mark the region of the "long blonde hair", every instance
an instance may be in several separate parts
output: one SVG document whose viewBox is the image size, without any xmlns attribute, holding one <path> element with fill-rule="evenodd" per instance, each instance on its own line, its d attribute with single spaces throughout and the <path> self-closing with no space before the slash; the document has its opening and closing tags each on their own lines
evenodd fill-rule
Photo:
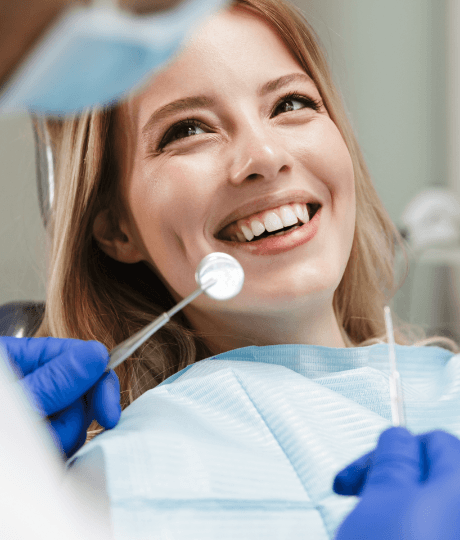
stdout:
<svg viewBox="0 0 460 540">
<path fill-rule="evenodd" d="M 119 174 L 114 148 L 117 109 L 90 110 L 77 117 L 63 121 L 48 120 L 47 125 L 52 137 L 57 163 L 57 185 L 52 220 L 49 226 L 51 241 L 45 318 L 37 335 L 99 340 L 109 349 L 128 337 L 173 305 L 173 300 L 159 278 L 142 263 L 127 265 L 111 259 L 99 248 L 92 234 L 94 219 L 101 210 L 108 209 L 114 224 L 122 207 L 117 187 Z M 389 302 L 398 287 L 394 282 L 394 257 L 397 244 L 405 254 L 403 243 L 374 189 L 368 171 L 314 32 L 298 9 L 280 0 L 235 0 L 233 4 L 251 10 L 273 27 L 317 86 L 330 116 L 340 131 L 350 153 L 354 167 L 357 211 L 354 239 L 350 256 L 344 275 L 334 295 L 333 308 L 348 346 L 361 346 L 384 341 L 385 329 L 383 306 Z M 211 354 L 204 341 L 190 325 L 184 316 L 178 315 L 162 329 L 139 351 L 115 370 L 120 380 L 123 409 L 144 392 L 184 367 Z M 396 343 L 411 344 L 424 335 L 407 326 L 396 330 Z M 456 352 L 458 348 L 451 340 L 435 338 L 437 342 L 446 344 Z M 433 342 L 434 338 L 417 344 Z"/>
</svg>

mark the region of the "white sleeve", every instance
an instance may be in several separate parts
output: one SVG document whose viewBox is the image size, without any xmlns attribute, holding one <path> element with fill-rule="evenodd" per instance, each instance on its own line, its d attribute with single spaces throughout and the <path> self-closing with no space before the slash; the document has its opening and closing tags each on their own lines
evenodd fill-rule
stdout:
<svg viewBox="0 0 460 540">
<path fill-rule="evenodd" d="M 87 483 L 85 478 L 78 478 L 75 474 L 67 476 L 63 461 L 50 436 L 44 423 L 31 407 L 26 397 L 17 384 L 14 376 L 6 366 L 3 352 L 0 348 L 0 395 L 3 406 L 0 415 L 1 482 L 0 497 L 0 538 L 12 540 L 28 540 L 32 538 L 39 540 L 93 540 L 111 540 L 110 514 L 96 516 L 95 507 L 100 511 L 101 504 L 94 505 L 95 501 L 104 501 L 98 495 L 99 485 Z"/>
</svg>

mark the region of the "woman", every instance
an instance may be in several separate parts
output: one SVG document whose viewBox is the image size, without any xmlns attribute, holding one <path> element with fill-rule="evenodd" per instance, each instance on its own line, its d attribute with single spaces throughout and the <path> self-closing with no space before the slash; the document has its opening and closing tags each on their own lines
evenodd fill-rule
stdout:
<svg viewBox="0 0 460 540">
<path fill-rule="evenodd" d="M 76 463 L 102 458 L 116 529 L 139 538 L 154 526 L 168 534 L 214 535 L 224 521 L 227 530 L 218 537 L 266 537 L 290 523 L 290 539 L 306 528 L 314 538 L 328 538 L 354 503 L 331 494 L 332 478 L 339 468 L 370 448 L 389 420 L 387 361 L 383 308 L 393 294 L 393 248 L 400 238 L 378 198 L 311 29 L 294 9 L 277 0 L 237 0 L 232 10 L 212 18 L 175 60 L 136 96 L 114 110 L 92 111 L 68 122 L 50 122 L 58 163 L 58 187 L 51 230 L 52 242 L 46 316 L 39 335 L 95 339 L 112 348 L 193 291 L 195 266 L 209 252 L 222 251 L 237 257 L 246 272 L 243 291 L 231 301 L 217 303 L 202 294 L 131 359 L 117 368 L 125 411 L 119 425 L 82 449 Z M 441 385 L 446 369 L 456 372 L 452 352 L 436 348 L 397 347 L 403 380 L 412 384 L 407 405 L 411 428 L 424 431 L 435 425 L 457 432 L 457 414 L 445 416 L 459 398 L 454 390 Z M 400 332 L 395 339 L 401 346 L 414 343 Z M 422 396 L 435 396 L 440 403 L 420 402 Z M 217 526 L 208 517 L 221 511 Z M 193 501 L 179 509 L 178 500 Z M 241 515 L 251 516 L 242 526 Z"/>
</svg>

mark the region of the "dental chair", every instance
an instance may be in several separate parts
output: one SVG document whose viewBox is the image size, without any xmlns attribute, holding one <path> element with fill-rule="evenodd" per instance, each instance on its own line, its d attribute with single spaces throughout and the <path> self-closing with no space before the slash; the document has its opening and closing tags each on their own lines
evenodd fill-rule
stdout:
<svg viewBox="0 0 460 540">
<path fill-rule="evenodd" d="M 43 118 L 33 115 L 31 119 L 36 145 L 36 174 L 38 195 L 40 210 L 43 221 L 46 228 L 54 196 L 54 163 L 50 137 Z M 31 337 L 35 334 L 43 318 L 45 307 L 45 302 L 25 301 L 4 303 L 0 308 L 0 336 Z"/>
</svg>

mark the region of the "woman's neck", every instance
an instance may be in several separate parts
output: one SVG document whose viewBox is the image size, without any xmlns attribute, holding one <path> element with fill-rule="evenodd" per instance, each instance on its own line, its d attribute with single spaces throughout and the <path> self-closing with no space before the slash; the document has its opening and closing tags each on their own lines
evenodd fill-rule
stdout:
<svg viewBox="0 0 460 540">
<path fill-rule="evenodd" d="M 287 313 L 266 313 L 262 314 L 246 313 L 205 313 L 190 305 L 186 314 L 193 327 L 197 330 L 214 355 L 238 348 L 254 345 L 260 346 L 280 344 L 308 344 L 339 348 L 353 345 L 338 324 L 332 306 L 328 306 L 321 310 L 316 307 L 310 314 L 306 310 L 296 313 L 291 310 Z"/>
</svg>

